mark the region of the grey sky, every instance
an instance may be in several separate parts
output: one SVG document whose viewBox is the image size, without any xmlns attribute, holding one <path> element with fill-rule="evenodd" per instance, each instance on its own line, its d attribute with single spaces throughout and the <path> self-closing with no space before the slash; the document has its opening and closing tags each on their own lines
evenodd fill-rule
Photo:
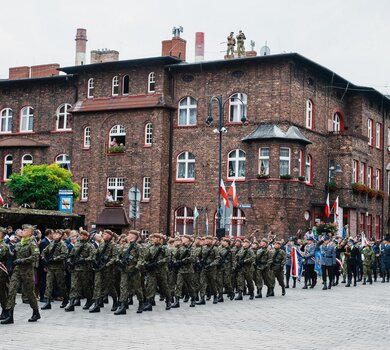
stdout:
<svg viewBox="0 0 390 350">
<path fill-rule="evenodd" d="M 74 66 L 76 28 L 86 28 L 88 37 L 87 56 L 89 63 L 89 50 L 107 48 L 120 51 L 120 60 L 161 55 L 161 41 L 171 38 L 172 26 L 184 26 L 182 37 L 187 40 L 187 61 L 194 61 L 195 31 L 205 31 L 205 60 L 221 59 L 227 45 L 220 43 L 225 41 L 230 31 L 243 30 L 247 38 L 246 47 L 250 48 L 249 41 L 254 39 L 258 53 L 266 41 L 271 49 L 271 53 L 296 52 L 332 70 L 355 84 L 371 86 L 386 94 L 390 94 L 390 47 L 389 43 L 390 25 L 390 0 L 238 0 L 197 0 L 193 1 L 181 0 L 117 0 L 101 2 L 96 0 L 11 0 L 6 0 L 1 3 L 0 40 L 0 78 L 8 78 L 8 67 L 52 63 L 58 63 L 62 66 Z"/>
</svg>

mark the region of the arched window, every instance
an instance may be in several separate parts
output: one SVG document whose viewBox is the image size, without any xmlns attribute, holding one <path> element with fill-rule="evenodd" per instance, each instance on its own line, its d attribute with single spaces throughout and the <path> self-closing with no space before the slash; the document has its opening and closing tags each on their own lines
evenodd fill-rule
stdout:
<svg viewBox="0 0 390 350">
<path fill-rule="evenodd" d="M 306 102 L 306 128 L 311 129 L 313 129 L 313 104 L 312 100 L 308 99 Z"/>
<path fill-rule="evenodd" d="M 339 113 L 337 112 L 333 114 L 332 123 L 332 131 L 335 133 L 340 133 L 341 127 L 341 117 Z"/>
<path fill-rule="evenodd" d="M 125 146 L 126 142 L 126 131 L 123 125 L 116 125 L 111 128 L 109 135 L 109 147 L 124 146 Z"/>
<path fill-rule="evenodd" d="M 175 233 L 179 233 L 181 235 L 187 234 L 189 235 L 193 234 L 193 226 L 194 216 L 193 211 L 191 208 L 187 207 L 179 207 L 175 212 Z"/>
<path fill-rule="evenodd" d="M 312 159 L 311 155 L 308 154 L 305 158 L 306 158 L 305 165 L 305 181 L 310 184 L 311 182 L 312 184 Z"/>
<path fill-rule="evenodd" d="M 20 131 L 23 132 L 31 132 L 33 131 L 34 117 L 34 109 L 31 107 L 24 107 L 21 112 L 21 118 Z"/>
<path fill-rule="evenodd" d="M 84 128 L 83 137 L 83 148 L 90 148 L 91 142 L 91 126 L 90 128 L 89 126 Z"/>
<path fill-rule="evenodd" d="M 146 145 L 150 146 L 152 143 L 152 134 L 153 128 L 152 123 L 147 123 L 145 126 L 145 145 Z"/>
<path fill-rule="evenodd" d="M 13 114 L 12 109 L 8 108 L 6 108 L 2 110 L 0 116 L 0 132 L 3 133 L 8 133 L 12 132 L 12 118 Z"/>
<path fill-rule="evenodd" d="M 7 155 L 4 157 L 4 161 L 3 178 L 5 180 L 9 180 L 12 174 L 13 159 L 12 155 Z"/>
<path fill-rule="evenodd" d="M 177 158 L 177 179 L 180 180 L 194 180 L 195 178 L 195 157 L 192 153 L 188 152 L 182 152 Z"/>
<path fill-rule="evenodd" d="M 112 96 L 118 96 L 119 92 L 119 78 L 118 76 L 114 76 L 112 80 Z"/>
<path fill-rule="evenodd" d="M 230 236 L 244 236 L 246 233 L 246 220 L 245 213 L 240 208 L 234 207 L 232 202 L 230 202 L 230 208 L 223 207 L 223 212 L 220 218 L 223 220 L 226 233 Z M 215 218 L 215 227 L 219 227 L 218 215 L 216 213 Z"/>
<path fill-rule="evenodd" d="M 155 74 L 156 73 L 153 72 L 149 73 L 148 78 L 148 93 L 156 92 L 155 91 Z"/>
<path fill-rule="evenodd" d="M 93 98 L 94 96 L 94 80 L 95 79 L 91 78 L 88 80 L 87 97 L 89 98 Z"/>
<path fill-rule="evenodd" d="M 56 129 L 59 130 L 71 130 L 70 122 L 70 118 L 71 114 L 69 112 L 71 105 L 69 104 L 62 104 L 57 110 L 57 122 Z"/>
<path fill-rule="evenodd" d="M 122 80 L 122 94 L 124 95 L 128 95 L 129 93 L 129 75 L 125 75 Z"/>
<path fill-rule="evenodd" d="M 197 121 L 197 101 L 193 98 L 188 96 L 179 101 L 179 118 L 178 125 L 181 126 L 189 126 L 196 125 Z"/>
<path fill-rule="evenodd" d="M 70 159 L 69 155 L 65 154 L 61 154 L 57 156 L 55 161 L 60 167 L 65 169 L 70 170 Z"/>
<path fill-rule="evenodd" d="M 22 159 L 21 168 L 22 166 L 22 170 L 23 172 L 23 168 L 27 165 L 32 165 L 33 163 L 33 156 L 29 154 L 25 154 L 27 155 L 23 155 Z"/>
<path fill-rule="evenodd" d="M 231 179 L 244 179 L 245 177 L 245 160 L 246 156 L 244 151 L 237 149 L 230 152 L 229 151 L 228 158 L 228 178 Z"/>
<path fill-rule="evenodd" d="M 241 119 L 244 115 L 246 118 L 247 112 L 247 95 L 243 93 L 236 93 L 232 95 L 231 95 L 229 99 L 229 122 L 236 123 L 241 122 Z"/>
</svg>

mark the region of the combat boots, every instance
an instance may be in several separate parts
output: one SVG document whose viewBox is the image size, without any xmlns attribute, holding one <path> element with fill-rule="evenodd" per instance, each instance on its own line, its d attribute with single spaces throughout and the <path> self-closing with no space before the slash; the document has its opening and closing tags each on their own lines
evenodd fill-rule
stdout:
<svg viewBox="0 0 390 350">
<path fill-rule="evenodd" d="M 2 309 L 1 315 L 0 316 L 0 320 L 3 320 L 7 318 L 7 314 L 6 309 Z"/>
<path fill-rule="evenodd" d="M 74 304 L 74 306 L 81 306 L 80 298 L 76 298 L 78 299 L 75 299 Z"/>
<path fill-rule="evenodd" d="M 139 301 L 138 304 L 138 308 L 136 312 L 137 313 L 142 313 L 143 311 L 144 305 L 142 301 Z"/>
<path fill-rule="evenodd" d="M 261 289 L 257 289 L 257 293 L 255 297 L 256 298 L 262 298 L 262 290 Z"/>
<path fill-rule="evenodd" d="M 5 317 L 1 322 L 1 324 L 12 324 L 14 323 L 13 312 L 15 310 L 11 309 L 5 310 L 4 309 Z"/>
<path fill-rule="evenodd" d="M 113 297 L 113 305 L 111 309 L 111 312 L 115 312 L 118 308 L 119 306 L 118 299 Z"/>
<path fill-rule="evenodd" d="M 189 296 L 187 293 L 184 297 L 183 302 L 185 302 L 185 303 L 189 301 Z"/>
<path fill-rule="evenodd" d="M 133 305 L 133 295 L 130 295 L 128 298 L 128 305 Z"/>
<path fill-rule="evenodd" d="M 218 302 L 218 296 L 215 294 L 213 297 L 213 304 L 217 304 Z"/>
<path fill-rule="evenodd" d="M 193 297 L 191 298 L 190 307 L 195 307 L 195 298 Z"/>
<path fill-rule="evenodd" d="M 307 281 L 306 280 L 303 288 L 302 286 L 302 289 L 308 289 Z"/>
<path fill-rule="evenodd" d="M 174 302 L 171 306 L 171 308 L 179 308 L 180 306 L 180 299 L 177 297 L 173 298 L 176 300 Z"/>
<path fill-rule="evenodd" d="M 47 298 L 46 301 L 45 306 L 44 304 L 41 308 L 41 310 L 47 310 L 51 309 L 51 305 L 50 298 Z"/>
<path fill-rule="evenodd" d="M 254 298 L 254 292 L 250 292 L 249 297 L 250 300 L 253 300 Z"/>
<path fill-rule="evenodd" d="M 126 304 L 125 302 L 121 302 L 119 307 L 114 313 L 114 315 L 125 315 L 126 313 Z"/>
<path fill-rule="evenodd" d="M 65 310 L 66 312 L 73 311 L 75 310 L 75 299 L 73 298 L 71 298 L 69 304 L 65 307 L 64 311 Z"/>
<path fill-rule="evenodd" d="M 362 285 L 366 285 L 366 278 L 363 278 L 363 281 Z"/>
<path fill-rule="evenodd" d="M 101 298 L 97 298 L 99 299 L 96 299 L 94 304 L 92 308 L 89 311 L 89 313 L 96 313 L 100 312 L 100 304 Z"/>
<path fill-rule="evenodd" d="M 239 291 L 237 296 L 236 296 L 234 300 L 243 300 L 243 295 L 242 291 Z"/>
<path fill-rule="evenodd" d="M 169 297 L 167 297 L 165 303 L 166 301 L 166 308 L 164 309 L 169 310 L 171 309 L 171 302 Z"/>
<path fill-rule="evenodd" d="M 60 306 L 60 308 L 65 308 L 68 303 L 69 299 L 68 301 L 68 298 L 65 297 L 62 302 Z"/>
<path fill-rule="evenodd" d="M 293 278 L 293 284 L 292 288 L 296 288 L 296 278 Z"/>
<path fill-rule="evenodd" d="M 283 297 L 286 293 L 285 287 L 283 285 L 282 287 L 282 295 Z"/>
<path fill-rule="evenodd" d="M 271 292 L 271 288 L 269 287 L 267 287 L 267 290 L 266 297 L 270 297 Z"/>
<path fill-rule="evenodd" d="M 143 307 L 143 311 L 152 311 L 153 309 L 152 305 L 152 301 L 149 299 L 147 299 L 146 302 Z"/>
<path fill-rule="evenodd" d="M 35 322 L 41 318 L 40 313 L 39 315 L 39 310 L 37 309 L 33 309 L 33 313 L 30 319 L 28 319 L 28 322 Z"/>
<path fill-rule="evenodd" d="M 269 296 L 272 297 L 274 296 L 274 288 L 273 286 L 270 290 L 270 292 Z"/>
<path fill-rule="evenodd" d="M 83 305 L 83 310 L 88 310 L 92 305 L 93 304 L 93 300 L 91 299 L 87 299 L 87 300 L 84 306 Z"/>
<path fill-rule="evenodd" d="M 200 300 L 197 302 L 196 301 L 196 305 L 205 305 L 206 304 L 205 297 L 206 296 L 202 296 Z"/>
<path fill-rule="evenodd" d="M 224 302 L 223 293 L 219 293 L 218 298 L 218 302 Z"/>
</svg>

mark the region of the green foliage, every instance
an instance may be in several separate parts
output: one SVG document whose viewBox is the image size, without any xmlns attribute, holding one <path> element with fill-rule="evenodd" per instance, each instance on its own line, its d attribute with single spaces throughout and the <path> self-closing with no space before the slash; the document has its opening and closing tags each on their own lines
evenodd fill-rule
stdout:
<svg viewBox="0 0 390 350">
<path fill-rule="evenodd" d="M 321 224 L 316 227 L 317 229 L 317 233 L 318 235 L 331 234 L 332 236 L 335 235 L 338 229 L 336 224 L 332 223 L 323 223 L 325 224 Z"/>
<path fill-rule="evenodd" d="M 11 181 L 7 183 L 7 185 L 13 193 L 15 200 L 18 204 L 29 203 L 33 208 L 40 209 L 53 210 L 58 208 L 58 203 L 57 194 L 60 189 L 64 189 L 73 190 L 74 196 L 77 199 L 79 195 L 80 187 L 77 183 L 72 182 L 72 173 L 69 171 L 60 167 L 56 164 L 44 165 L 28 165 L 23 168 L 23 174 L 11 174 Z"/>
</svg>

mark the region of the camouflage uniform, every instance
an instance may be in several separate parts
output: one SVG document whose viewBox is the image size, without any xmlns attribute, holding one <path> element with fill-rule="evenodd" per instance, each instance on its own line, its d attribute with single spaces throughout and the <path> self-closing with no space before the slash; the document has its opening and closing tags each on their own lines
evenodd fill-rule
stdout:
<svg viewBox="0 0 390 350">
<path fill-rule="evenodd" d="M 210 294 L 214 296 L 213 303 L 217 303 L 217 299 L 216 276 L 216 267 L 218 263 L 219 256 L 218 249 L 210 240 L 209 243 L 203 246 L 201 251 L 200 258 L 201 269 L 202 267 L 200 278 L 200 295 L 201 299 L 199 303 L 204 303 L 206 293 L 206 289 L 209 288 Z"/>
<path fill-rule="evenodd" d="M 372 267 L 375 261 L 375 254 L 371 247 L 372 246 L 367 245 L 362 249 L 362 254 L 364 258 L 363 263 L 363 282 L 364 286 L 366 283 L 366 279 L 371 285 L 372 283 Z"/>
<path fill-rule="evenodd" d="M 249 246 L 248 248 L 243 248 L 238 251 L 235 257 L 234 268 L 237 274 L 237 281 L 238 295 L 235 300 L 242 300 L 242 294 L 245 289 L 245 282 L 246 282 L 250 297 L 252 300 L 254 296 L 253 273 L 254 269 L 253 265 L 255 258 L 255 254 Z"/>
<path fill-rule="evenodd" d="M 284 268 L 286 261 L 286 255 L 285 251 L 280 248 L 275 248 L 271 253 L 271 265 L 270 276 L 271 290 L 269 295 L 266 296 L 274 296 L 275 278 L 279 281 L 278 282 L 282 289 L 282 295 L 285 295 L 284 272 Z"/>
<path fill-rule="evenodd" d="M 199 267 L 198 263 L 201 257 L 202 253 L 203 245 L 199 245 L 194 248 L 192 248 L 192 255 L 194 259 L 194 269 L 193 278 L 192 276 L 193 281 L 192 284 L 196 295 L 196 299 L 198 299 L 201 287 L 201 270 Z M 187 295 L 190 292 L 186 291 L 185 291 Z M 184 288 L 186 287 L 184 284 Z"/>
<path fill-rule="evenodd" d="M 233 290 L 231 276 L 232 278 L 233 255 L 230 246 L 224 247 L 221 246 L 218 250 L 218 256 L 219 254 L 217 269 L 217 288 L 219 293 L 218 300 L 219 302 L 223 302 L 223 292 L 224 290 L 231 299 L 232 299 L 234 295 Z"/>
<path fill-rule="evenodd" d="M 2 314 L 1 312 L 0 320 L 4 319 L 5 317 L 5 312 L 8 294 L 8 289 L 9 277 L 7 269 L 5 265 L 7 261 L 8 257 L 9 248 L 7 244 L 4 243 L 3 239 L 0 239 L 0 294 L 0 305 L 2 309 Z"/>
<path fill-rule="evenodd" d="M 268 291 L 271 287 L 270 274 L 270 266 L 272 262 L 272 258 L 269 250 L 265 247 L 261 247 L 256 251 L 255 266 L 255 273 L 257 277 L 257 281 L 256 285 L 257 289 L 257 293 L 256 297 L 261 299 L 262 295 L 261 291 L 265 283 L 266 287 L 267 285 Z"/>
</svg>

